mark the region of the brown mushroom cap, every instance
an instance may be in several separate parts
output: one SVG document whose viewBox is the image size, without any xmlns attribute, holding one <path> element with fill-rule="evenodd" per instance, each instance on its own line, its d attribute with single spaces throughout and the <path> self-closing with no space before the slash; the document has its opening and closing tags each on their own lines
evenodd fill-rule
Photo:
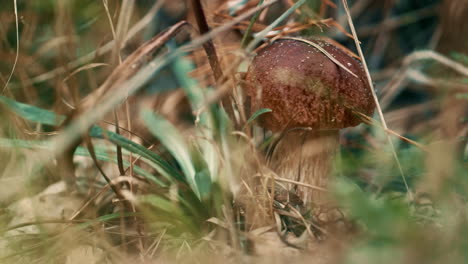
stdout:
<svg viewBox="0 0 468 264">
<path fill-rule="evenodd" d="M 354 76 L 336 64 L 320 51 L 311 45 L 298 40 L 280 39 L 259 51 L 248 70 L 247 77 L 247 94 L 251 97 L 253 109 L 268 108 L 273 111 L 262 116 L 260 120 L 264 127 L 273 131 L 277 131 L 297 127 L 309 127 L 319 130 L 327 130 L 338 129 L 358 125 L 362 121 L 353 111 L 361 112 L 366 115 L 372 115 L 375 106 L 365 73 L 360 62 L 350 56 L 339 48 L 322 40 L 310 40 L 319 45 L 358 77 Z"/>
</svg>

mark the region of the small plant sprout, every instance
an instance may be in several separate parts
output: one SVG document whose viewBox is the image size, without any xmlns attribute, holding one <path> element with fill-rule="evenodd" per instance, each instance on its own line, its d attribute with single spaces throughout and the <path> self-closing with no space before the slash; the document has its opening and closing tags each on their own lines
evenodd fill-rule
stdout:
<svg viewBox="0 0 468 264">
<path fill-rule="evenodd" d="M 375 105 L 361 63 L 341 49 L 323 40 L 310 40 L 295 38 L 286 38 L 277 40 L 259 51 L 248 70 L 246 92 L 250 98 L 253 109 L 268 108 L 272 111 L 263 115 L 259 120 L 262 127 L 273 132 L 282 132 L 281 139 L 272 152 L 270 162 L 271 168 L 281 177 L 291 182 L 297 182 L 293 188 L 307 206 L 313 205 L 322 206 L 330 200 L 326 193 L 332 161 L 339 144 L 339 129 L 355 126 L 362 122 L 357 113 L 372 115 Z"/>
</svg>

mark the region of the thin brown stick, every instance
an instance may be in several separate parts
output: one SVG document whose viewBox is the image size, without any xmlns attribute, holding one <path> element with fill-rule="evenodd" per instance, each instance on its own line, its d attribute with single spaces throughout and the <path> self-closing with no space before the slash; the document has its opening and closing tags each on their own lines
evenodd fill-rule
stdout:
<svg viewBox="0 0 468 264">
<path fill-rule="evenodd" d="M 106 181 L 110 186 L 112 190 L 116 195 L 117 197 L 121 198 L 120 190 L 114 185 L 112 184 L 110 179 L 103 170 L 99 163 L 98 162 L 95 152 L 94 147 L 89 136 L 85 136 L 84 139 L 86 146 L 95 165 L 98 170 Z"/>
<path fill-rule="evenodd" d="M 224 76 L 220 64 L 216 49 L 212 39 L 209 39 L 202 45 L 207 55 L 210 66 L 213 72 L 214 77 L 216 84 Z M 210 29 L 208 25 L 202 5 L 200 0 L 191 0 L 200 34 L 204 35 L 210 32 Z M 229 96 L 222 97 L 222 104 L 227 113 L 231 116 L 234 116 L 234 110 L 232 107 L 232 103 Z"/>
<path fill-rule="evenodd" d="M 215 46 L 214 45 L 212 39 L 211 39 L 206 42 L 203 45 L 209 61 L 209 63 L 213 71 L 216 82 L 223 76 Z M 201 4 L 200 0 L 191 0 L 192 5 L 195 16 L 199 30 L 200 34 L 203 35 L 210 31 L 203 8 L 202 4 Z"/>
<path fill-rule="evenodd" d="M 119 146 L 117 145 L 116 147 L 117 163 L 120 175 L 122 176 L 125 175 L 125 172 L 123 164 L 123 159 L 122 150 L 121 146 Z M 115 123 L 115 133 L 119 135 L 120 135 L 120 128 L 118 115 L 117 110 L 115 110 L 113 111 Z"/>
</svg>

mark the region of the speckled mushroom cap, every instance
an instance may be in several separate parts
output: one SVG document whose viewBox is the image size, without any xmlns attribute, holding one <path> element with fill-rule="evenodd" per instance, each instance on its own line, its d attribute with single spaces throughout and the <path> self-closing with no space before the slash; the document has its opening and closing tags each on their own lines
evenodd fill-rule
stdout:
<svg viewBox="0 0 468 264">
<path fill-rule="evenodd" d="M 298 40 L 280 39 L 259 51 L 248 70 L 246 90 L 251 99 L 253 109 L 268 108 L 273 111 L 262 116 L 260 120 L 262 126 L 273 131 L 277 131 L 297 127 L 309 127 L 319 130 L 327 130 L 338 129 L 358 125 L 362 120 L 352 112 L 357 111 L 367 115 L 372 115 L 375 106 L 365 73 L 360 62 L 350 56 L 339 48 L 322 40 L 309 40 L 320 46 L 358 77 L 354 76 L 336 64 L 320 51 L 311 45 Z"/>
</svg>

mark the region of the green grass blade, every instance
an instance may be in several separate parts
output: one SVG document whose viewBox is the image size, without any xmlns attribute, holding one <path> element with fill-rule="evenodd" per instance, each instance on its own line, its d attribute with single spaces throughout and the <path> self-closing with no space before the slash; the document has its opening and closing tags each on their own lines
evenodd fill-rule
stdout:
<svg viewBox="0 0 468 264">
<path fill-rule="evenodd" d="M 256 45 L 261 42 L 262 39 L 271 31 L 283 21 L 287 18 L 297 9 L 303 5 L 306 1 L 307 0 L 298 0 L 297 2 L 286 11 L 278 18 L 269 25 L 267 27 L 257 34 L 253 41 L 252 40 L 246 48 L 246 51 L 249 52 L 255 49 Z"/>
<path fill-rule="evenodd" d="M 189 60 L 185 59 L 181 56 L 177 56 L 175 60 L 171 64 L 171 68 L 175 75 L 177 81 L 181 86 L 185 93 L 189 101 L 194 112 L 198 111 L 201 106 L 203 105 L 204 99 L 203 91 L 200 88 L 197 81 L 195 79 L 191 78 L 189 73 L 195 69 L 193 64 Z"/>
<path fill-rule="evenodd" d="M 154 167 L 161 175 L 170 180 L 185 181 L 183 176 L 178 169 L 175 168 L 157 154 L 138 144 L 118 134 L 103 129 L 97 126 L 93 126 L 90 132 L 90 136 L 96 138 L 106 138 L 113 143 L 125 149 L 146 159 L 153 163 Z"/>
<path fill-rule="evenodd" d="M 247 121 L 244 127 L 244 128 L 256 119 L 261 115 L 267 113 L 272 112 L 272 110 L 267 108 L 263 108 L 258 110 L 257 110 Z"/>
<path fill-rule="evenodd" d="M 200 193 L 195 180 L 195 175 L 196 173 L 190 155 L 190 151 L 185 139 L 179 132 L 170 122 L 163 118 L 146 109 L 141 112 L 142 119 L 152 133 L 164 146 L 178 162 L 189 184 L 200 199 Z"/>
<path fill-rule="evenodd" d="M 131 152 L 140 156 L 146 160 L 150 161 L 152 166 L 163 176 L 170 180 L 174 180 L 174 178 L 179 181 L 183 181 L 184 179 L 183 175 L 179 171 L 155 153 L 136 143 L 120 135 L 110 131 L 107 131 L 97 126 L 93 126 L 89 133 L 91 137 L 104 139 L 105 137 L 113 143 Z M 2 103 L 19 116 L 29 121 L 49 125 L 57 126 L 61 124 L 65 118 L 64 116 L 55 114 L 55 113 L 38 107 L 26 104 L 20 103 L 4 96 L 0 96 L 0 103 Z"/>
<path fill-rule="evenodd" d="M 241 48 L 245 48 L 248 43 L 249 37 L 250 39 L 250 34 L 253 26 L 259 17 L 261 13 L 262 12 L 257 12 L 251 19 L 249 24 L 245 32 L 241 42 Z M 264 1 L 265 0 L 260 0 L 258 4 L 258 6 L 262 5 Z"/>
<path fill-rule="evenodd" d="M 7 148 L 31 148 L 38 149 L 36 148 L 48 149 L 49 147 L 45 141 L 27 140 L 10 139 L 4 138 L 0 138 L 0 147 Z M 117 164 L 117 160 L 116 156 L 108 155 L 109 151 L 115 151 L 115 148 L 111 148 L 104 146 L 95 146 L 96 155 L 99 160 L 107 162 L 111 162 Z M 157 184 L 163 187 L 167 187 L 167 184 L 164 183 L 159 179 L 150 173 L 138 166 L 134 165 L 133 168 L 136 173 Z M 74 154 L 79 156 L 90 157 L 90 153 L 87 149 L 82 147 L 78 147 Z M 129 167 L 130 163 L 126 160 L 124 160 L 124 165 Z"/>
<path fill-rule="evenodd" d="M 163 182 L 159 179 L 150 173 L 140 167 L 136 165 L 132 166 L 134 172 L 149 180 L 162 187 L 167 187 L 167 184 Z M 103 149 L 96 146 L 95 147 L 95 153 L 98 160 L 107 162 L 111 162 L 115 164 L 117 164 L 117 158 L 114 154 L 114 156 L 109 155 L 107 150 L 103 150 Z M 74 154 L 80 156 L 89 157 L 91 156 L 88 150 L 88 149 L 82 147 L 78 147 Z M 127 160 L 123 160 L 123 164 L 127 167 L 131 165 L 130 164 Z"/>
<path fill-rule="evenodd" d="M 51 111 L 46 110 L 26 104 L 15 101 L 9 98 L 4 96 L 0 96 L 0 102 L 9 108 L 13 112 L 27 120 L 38 123 L 48 125 L 52 125 L 52 126 L 60 124 L 65 118 L 62 116 L 57 115 Z"/>
<path fill-rule="evenodd" d="M 200 88 L 198 82 L 194 79 L 190 77 L 190 72 L 195 69 L 193 64 L 188 60 L 179 55 L 174 61 L 171 66 L 177 80 L 180 84 L 190 102 L 193 112 L 198 114 L 197 119 L 197 136 L 206 139 L 196 140 L 196 144 L 200 147 L 200 152 L 208 167 L 210 173 L 210 177 L 216 177 L 219 166 L 219 159 L 217 156 L 216 150 L 210 141 L 214 139 L 215 128 L 213 120 L 214 113 L 213 111 L 213 107 L 208 107 L 207 111 L 199 113 L 204 104 L 204 90 Z"/>
</svg>

